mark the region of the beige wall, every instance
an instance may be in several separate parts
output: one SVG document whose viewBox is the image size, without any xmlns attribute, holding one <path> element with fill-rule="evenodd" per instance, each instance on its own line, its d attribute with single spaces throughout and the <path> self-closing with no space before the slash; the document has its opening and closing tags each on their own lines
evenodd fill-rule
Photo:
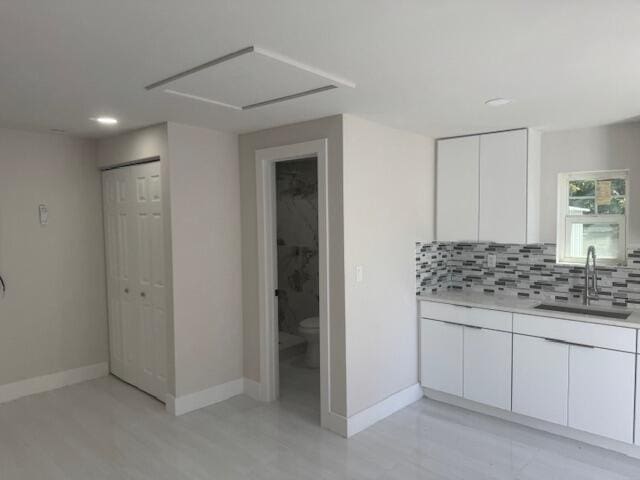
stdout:
<svg viewBox="0 0 640 480">
<path fill-rule="evenodd" d="M 640 245 L 640 209 L 635 192 L 640 191 L 640 122 L 555 132 L 547 132 L 542 134 L 541 194 L 540 217 L 540 241 L 545 242 L 556 243 L 557 175 L 563 172 L 618 169 L 630 169 L 631 195 L 629 240 L 631 244 Z"/>
<path fill-rule="evenodd" d="M 389 128 L 349 115 L 344 115 L 344 239 L 347 388 L 347 415 L 353 415 L 418 382 L 418 349 L 415 290 L 415 242 L 432 240 L 434 220 L 434 141 L 426 137 Z M 356 266 L 363 266 L 363 282 L 356 282 Z"/>
<path fill-rule="evenodd" d="M 142 160 L 162 157 L 166 157 L 167 141 L 167 124 L 163 123 L 139 129 L 103 139 L 98 141 L 97 157 L 97 161 L 99 168 L 104 168 L 138 162 Z"/>
<path fill-rule="evenodd" d="M 176 396 L 188 394 L 243 377 L 243 369 L 240 198 L 240 187 L 237 136 L 207 129 L 168 123 L 172 229 Z"/>
<path fill-rule="evenodd" d="M 331 350 L 330 355 L 331 371 L 331 412 L 346 415 L 346 384 L 344 328 L 344 275 L 342 204 L 342 116 L 333 116 L 311 121 L 240 135 L 240 147 L 242 206 L 242 259 L 244 334 L 244 377 L 260 381 L 260 357 L 258 311 L 258 296 L 257 211 L 255 153 L 256 149 L 293 144 L 324 138 L 328 138 L 328 167 L 330 252 L 329 257 L 330 269 L 329 278 Z"/>
<path fill-rule="evenodd" d="M 0 385 L 42 375 L 108 361 L 108 346 L 100 172 L 95 168 L 95 148 L 92 142 L 63 136 L 4 129 L 0 129 L 0 272 L 7 282 L 6 296 L 0 298 Z M 41 226 L 38 219 L 38 206 L 41 202 L 49 208 L 49 225 Z"/>
</svg>

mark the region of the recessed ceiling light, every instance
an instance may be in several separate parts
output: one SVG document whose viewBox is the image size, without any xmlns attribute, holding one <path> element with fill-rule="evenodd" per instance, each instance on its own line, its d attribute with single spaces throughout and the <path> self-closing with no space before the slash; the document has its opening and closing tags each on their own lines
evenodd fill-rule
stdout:
<svg viewBox="0 0 640 480">
<path fill-rule="evenodd" d="M 512 103 L 513 99 L 501 98 L 494 98 L 486 101 L 485 100 L 485 105 L 491 106 L 494 107 L 503 106 Z"/>
<path fill-rule="evenodd" d="M 99 116 L 101 117 L 96 117 L 91 119 L 103 125 L 115 125 L 119 122 L 116 118 L 105 116 Z"/>
</svg>

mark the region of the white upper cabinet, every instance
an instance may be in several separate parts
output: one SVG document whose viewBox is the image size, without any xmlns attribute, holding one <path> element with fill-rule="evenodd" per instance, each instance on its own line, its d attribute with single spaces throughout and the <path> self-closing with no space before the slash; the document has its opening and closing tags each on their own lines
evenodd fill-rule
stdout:
<svg viewBox="0 0 640 480">
<path fill-rule="evenodd" d="M 437 173 L 436 177 L 437 205 L 436 225 L 438 241 L 455 241 L 460 240 L 477 241 L 478 237 L 479 153 L 479 146 L 480 140 L 478 136 L 470 136 L 437 141 Z"/>
<path fill-rule="evenodd" d="M 448 139 L 438 140 L 437 163 L 437 196 L 436 233 L 438 241 L 490 241 L 502 243 L 533 243 L 538 241 L 539 170 L 539 133 L 525 129 L 516 130 Z"/>
<path fill-rule="evenodd" d="M 526 243 L 527 209 L 527 130 L 516 130 L 514 131 L 480 135 L 479 202 L 479 232 L 478 237 L 480 241 L 494 241 L 502 243 Z"/>
</svg>

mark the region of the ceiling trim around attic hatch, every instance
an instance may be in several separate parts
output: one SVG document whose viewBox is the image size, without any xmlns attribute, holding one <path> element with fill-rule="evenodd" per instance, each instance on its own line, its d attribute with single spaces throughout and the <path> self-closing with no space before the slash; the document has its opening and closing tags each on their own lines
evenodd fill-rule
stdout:
<svg viewBox="0 0 640 480">
<path fill-rule="evenodd" d="M 214 59 L 145 86 L 148 91 L 176 81 L 180 79 L 242 56 L 254 53 L 277 61 L 331 81 L 331 84 L 308 90 L 303 91 L 242 106 L 234 105 L 216 100 L 171 89 L 164 89 L 165 93 L 171 94 L 236 110 L 248 110 L 283 102 L 342 87 L 355 88 L 356 84 L 349 80 L 295 60 L 273 51 L 253 45 Z"/>
</svg>

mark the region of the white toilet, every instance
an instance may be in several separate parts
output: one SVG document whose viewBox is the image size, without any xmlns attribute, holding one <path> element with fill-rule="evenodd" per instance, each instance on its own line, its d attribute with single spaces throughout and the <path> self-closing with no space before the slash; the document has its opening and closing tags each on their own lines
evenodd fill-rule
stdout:
<svg viewBox="0 0 640 480">
<path fill-rule="evenodd" d="M 320 364 L 319 337 L 319 317 L 309 317 L 300 322 L 298 331 L 302 337 L 304 337 L 307 342 L 305 361 L 306 366 L 310 368 L 319 368 Z"/>
</svg>

